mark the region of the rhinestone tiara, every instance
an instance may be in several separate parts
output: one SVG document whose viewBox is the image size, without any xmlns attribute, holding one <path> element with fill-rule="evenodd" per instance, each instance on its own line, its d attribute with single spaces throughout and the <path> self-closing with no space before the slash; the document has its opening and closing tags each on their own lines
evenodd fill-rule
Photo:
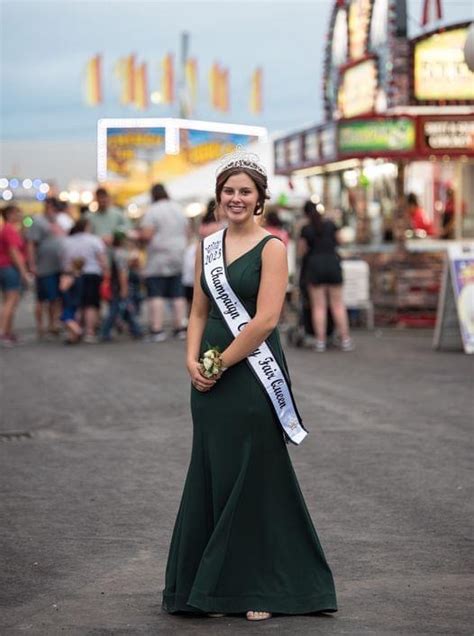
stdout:
<svg viewBox="0 0 474 636">
<path fill-rule="evenodd" d="M 254 170 L 266 177 L 267 175 L 265 168 L 261 165 L 259 156 L 257 154 L 244 151 L 241 146 L 237 146 L 237 150 L 222 156 L 216 171 L 216 176 L 227 170 L 234 168 L 245 168 Z"/>
</svg>

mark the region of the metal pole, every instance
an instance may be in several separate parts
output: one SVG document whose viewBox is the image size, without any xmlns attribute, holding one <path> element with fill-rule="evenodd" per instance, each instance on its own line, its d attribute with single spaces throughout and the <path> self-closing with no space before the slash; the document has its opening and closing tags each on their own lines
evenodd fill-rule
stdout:
<svg viewBox="0 0 474 636">
<path fill-rule="evenodd" d="M 462 215 L 463 199 L 462 195 L 463 177 L 463 165 L 460 160 L 456 160 L 455 177 L 455 183 L 454 194 L 455 198 L 454 221 L 454 238 L 459 241 L 462 237 Z"/>
<path fill-rule="evenodd" d="M 190 115 L 189 97 L 187 93 L 186 78 L 186 64 L 188 59 L 189 43 L 189 32 L 181 32 L 181 52 L 178 93 L 180 118 L 187 119 Z"/>
<path fill-rule="evenodd" d="M 397 205 L 394 214 L 393 226 L 394 240 L 397 246 L 398 251 L 403 252 L 406 250 L 405 239 L 406 241 L 405 232 L 408 226 L 408 222 L 406 214 L 406 209 L 405 194 L 404 190 L 405 186 L 405 173 L 406 163 L 404 159 L 397 162 L 397 168 L 396 191 Z"/>
</svg>

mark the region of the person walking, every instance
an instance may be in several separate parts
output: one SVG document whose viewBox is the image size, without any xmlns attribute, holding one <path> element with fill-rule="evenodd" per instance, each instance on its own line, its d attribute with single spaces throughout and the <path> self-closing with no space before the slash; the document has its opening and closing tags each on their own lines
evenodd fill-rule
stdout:
<svg viewBox="0 0 474 636">
<path fill-rule="evenodd" d="M 350 351 L 355 347 L 350 337 L 347 311 L 344 304 L 342 287 L 343 281 L 343 275 L 337 248 L 339 237 L 337 228 L 333 221 L 323 218 L 313 202 L 307 202 L 305 209 L 309 210 L 311 204 L 313 213 L 307 215 L 310 222 L 302 228 L 298 246 L 298 252 L 304 264 L 304 274 L 310 300 L 313 328 L 316 335 L 315 352 L 322 352 L 326 351 L 327 317 L 328 302 L 331 314 L 340 339 L 340 347 L 342 351 Z"/>
<path fill-rule="evenodd" d="M 267 232 L 254 221 L 262 213 L 267 195 L 267 174 L 256 156 L 240 152 L 225 159 L 217 174 L 216 197 L 229 226 L 210 235 L 197 252 L 194 296 L 188 328 L 187 349 L 187 367 L 191 382 L 191 405 L 194 435 L 191 459 L 169 551 L 163 600 L 163 610 L 172 613 L 243 613 L 250 622 L 268 619 L 273 613 L 296 614 L 337 610 L 333 579 L 297 481 L 284 439 L 300 444 L 306 435 L 292 397 L 287 368 L 277 329 L 279 316 L 284 299 L 288 276 L 286 249 L 281 241 Z"/>
<path fill-rule="evenodd" d="M 63 271 L 71 271 L 74 259 L 83 259 L 81 282 L 82 295 L 81 300 L 85 330 L 83 341 L 88 344 L 93 344 L 97 342 L 96 331 L 99 319 L 100 303 L 100 287 L 103 275 L 107 271 L 106 248 L 104 242 L 98 237 L 91 234 L 91 224 L 89 219 L 82 217 L 74 226 L 65 241 L 63 255 Z"/>
<path fill-rule="evenodd" d="M 26 247 L 24 239 L 17 226 L 21 223 L 21 210 L 15 205 L 8 205 L 2 211 L 3 224 L 0 228 L 0 288 L 2 292 L 2 303 L 0 309 L 0 344 L 5 347 L 11 347 L 17 343 L 17 338 L 13 331 L 14 318 L 20 298 L 22 283 L 27 286 L 30 282 L 30 276 L 27 269 L 25 255 Z"/>
<path fill-rule="evenodd" d="M 122 319 L 128 325 L 131 336 L 136 339 L 141 337 L 141 328 L 137 320 L 133 301 L 130 296 L 129 277 L 129 266 L 128 262 L 129 256 L 125 246 L 126 237 L 124 233 L 116 232 L 114 235 L 109 261 L 110 273 L 110 287 L 111 295 L 108 313 L 103 323 L 101 333 L 101 338 L 102 342 L 109 342 L 112 340 L 111 333 L 112 329 L 118 318 Z"/>
<path fill-rule="evenodd" d="M 26 232 L 28 251 L 29 270 L 36 276 L 36 295 L 35 316 L 38 339 L 45 337 L 44 319 L 46 315 L 48 324 L 48 334 L 58 335 L 60 328 L 59 321 L 61 310 L 61 304 L 59 283 L 61 268 L 61 254 L 65 233 L 57 222 L 58 204 L 57 199 L 51 198 L 45 200 L 44 215 L 33 216 L 33 222 Z"/>
<path fill-rule="evenodd" d="M 187 244 L 188 222 L 181 207 L 176 203 L 170 200 L 165 188 L 162 184 L 154 184 L 151 189 L 151 199 L 152 203 L 143 217 L 138 235 L 147 245 L 147 258 L 144 270 L 145 285 L 147 294 L 149 319 L 150 341 L 159 342 L 166 340 L 167 336 L 163 326 L 165 300 L 169 300 L 172 304 L 174 335 L 180 339 L 185 339 L 186 331 L 184 324 L 186 313 L 186 302 L 182 282 L 182 272 L 184 252 Z"/>
<path fill-rule="evenodd" d="M 105 188 L 100 187 L 96 190 L 96 194 L 97 211 L 93 213 L 89 211 L 86 215 L 90 222 L 90 232 L 103 240 L 107 247 L 111 247 L 114 233 L 120 231 L 125 232 L 128 228 L 128 223 L 120 209 L 112 205 L 109 193 Z"/>
</svg>

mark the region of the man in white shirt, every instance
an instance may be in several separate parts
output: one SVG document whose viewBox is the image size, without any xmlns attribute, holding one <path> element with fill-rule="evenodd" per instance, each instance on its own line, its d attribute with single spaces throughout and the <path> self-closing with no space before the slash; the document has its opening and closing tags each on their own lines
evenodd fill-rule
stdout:
<svg viewBox="0 0 474 636">
<path fill-rule="evenodd" d="M 151 190 L 151 197 L 152 203 L 143 217 L 139 234 L 141 239 L 147 242 L 147 261 L 144 271 L 145 282 L 147 293 L 149 313 L 150 340 L 154 342 L 160 342 L 166 339 L 166 333 L 163 329 L 164 302 L 166 298 L 171 301 L 173 310 L 174 334 L 179 339 L 185 339 L 184 321 L 186 313 L 186 304 L 182 282 L 182 269 L 183 257 L 187 242 L 187 233 L 188 223 L 182 208 L 176 203 L 170 200 L 163 184 L 155 184 Z"/>
</svg>

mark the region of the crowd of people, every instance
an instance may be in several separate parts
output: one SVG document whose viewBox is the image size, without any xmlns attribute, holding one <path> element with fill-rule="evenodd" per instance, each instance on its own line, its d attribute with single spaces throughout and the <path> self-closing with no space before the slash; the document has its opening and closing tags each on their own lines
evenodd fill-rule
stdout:
<svg viewBox="0 0 474 636">
<path fill-rule="evenodd" d="M 101 187 L 96 190 L 96 211 L 83 210 L 79 218 L 73 218 L 65 204 L 52 196 L 45 201 L 43 214 L 34 215 L 28 224 L 22 223 L 23 215 L 17 204 L 9 204 L 2 210 L 3 224 L 0 230 L 0 288 L 3 293 L 0 317 L 0 341 L 3 347 L 11 347 L 19 342 L 14 329 L 14 319 L 23 290 L 34 287 L 35 299 L 34 318 L 38 340 L 62 338 L 66 344 L 112 342 L 116 333 L 127 332 L 132 339 L 161 342 L 172 336 L 181 340 L 186 338 L 186 327 L 193 294 L 195 257 L 199 242 L 222 227 L 215 201 L 211 200 L 196 232 L 190 231 L 190 223 L 179 204 L 171 200 L 162 184 L 154 184 L 150 192 L 151 203 L 135 228 L 119 208 L 114 206 L 107 190 Z M 342 300 L 342 274 L 337 251 L 338 233 L 334 224 L 320 215 L 314 204 L 308 201 L 304 208 L 306 223 L 301 232 L 298 249 L 301 260 L 300 288 L 303 296 L 307 295 L 311 303 L 311 318 L 316 350 L 322 352 L 326 347 L 327 318 L 337 326 L 342 350 L 352 349 L 346 313 Z M 290 236 L 275 208 L 269 206 L 263 221 L 266 231 L 276 236 L 287 246 Z M 165 329 L 165 312 L 168 305 L 173 323 L 171 333 Z M 147 306 L 147 319 L 141 316 L 144 299 Z"/>
<path fill-rule="evenodd" d="M 34 312 L 37 337 L 41 339 L 55 337 L 64 331 L 66 344 L 111 342 L 114 330 L 122 331 L 127 328 L 132 338 L 140 339 L 144 335 L 139 316 L 144 295 L 148 300 L 149 341 L 163 341 L 168 336 L 163 328 L 164 302 L 169 299 L 173 308 L 174 335 L 181 339 L 185 337 L 186 303 L 181 279 L 184 253 L 188 242 L 188 221 L 180 206 L 170 200 L 163 185 L 157 184 L 151 190 L 152 201 L 138 228 L 133 228 L 121 210 L 112 205 L 108 192 L 102 187 L 96 191 L 96 212 L 85 211 L 77 220 L 70 215 L 62 202 L 53 197 L 46 199 L 43 214 L 34 215 L 26 227 L 20 207 L 12 203 L 2 210 L 3 224 L 0 230 L 0 288 L 3 293 L 0 317 L 0 337 L 2 346 L 14 346 L 18 341 L 14 328 L 14 318 L 23 289 L 34 285 L 36 299 Z M 145 266 L 142 257 L 142 252 L 146 252 Z"/>
</svg>

